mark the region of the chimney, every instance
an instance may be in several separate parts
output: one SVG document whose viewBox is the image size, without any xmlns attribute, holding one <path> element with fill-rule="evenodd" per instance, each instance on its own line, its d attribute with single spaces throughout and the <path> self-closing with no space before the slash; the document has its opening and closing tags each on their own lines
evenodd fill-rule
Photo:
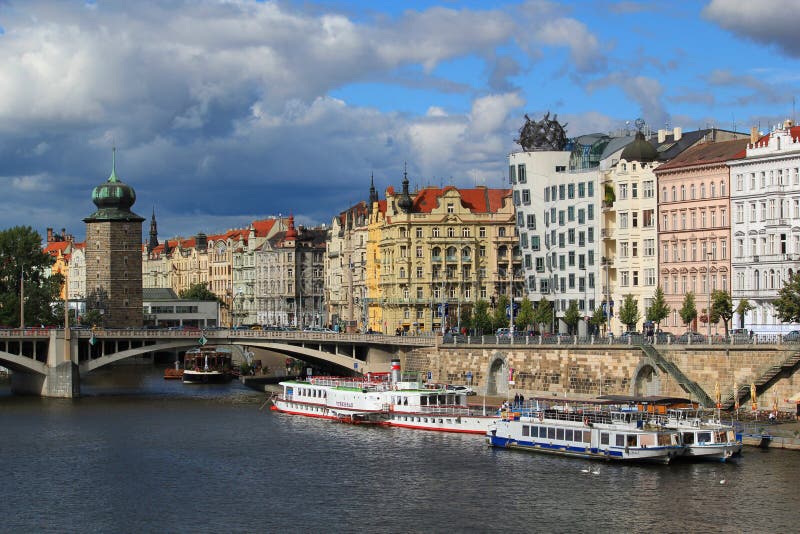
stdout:
<svg viewBox="0 0 800 534">
<path fill-rule="evenodd" d="M 658 132 L 658 143 L 664 143 L 666 138 L 666 130 L 662 129 L 659 129 Z"/>
<path fill-rule="evenodd" d="M 755 144 L 759 138 L 758 131 L 756 126 L 752 126 L 751 128 L 750 135 L 750 140 L 751 144 Z"/>
<path fill-rule="evenodd" d="M 672 139 L 676 142 L 679 141 L 682 137 L 682 128 L 680 127 L 674 127 L 673 131 L 674 139 Z"/>
<path fill-rule="evenodd" d="M 48 227 L 46 230 L 47 234 L 47 242 L 48 244 L 53 242 L 53 229 Z"/>
<path fill-rule="evenodd" d="M 66 241 L 66 232 L 65 228 L 62 228 L 61 231 L 61 239 L 62 241 Z"/>
</svg>

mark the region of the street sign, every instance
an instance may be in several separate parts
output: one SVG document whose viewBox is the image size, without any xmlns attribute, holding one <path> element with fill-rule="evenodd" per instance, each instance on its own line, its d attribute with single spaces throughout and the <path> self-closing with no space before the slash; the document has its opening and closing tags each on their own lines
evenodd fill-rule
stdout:
<svg viewBox="0 0 800 534">
<path fill-rule="evenodd" d="M 204 335 L 200 335 L 202 336 L 198 339 L 198 343 L 202 346 L 204 346 L 207 342 L 207 340 Z"/>
<path fill-rule="evenodd" d="M 358 362 L 354 362 L 354 369 L 356 369 L 357 371 L 358 367 Z"/>
</svg>

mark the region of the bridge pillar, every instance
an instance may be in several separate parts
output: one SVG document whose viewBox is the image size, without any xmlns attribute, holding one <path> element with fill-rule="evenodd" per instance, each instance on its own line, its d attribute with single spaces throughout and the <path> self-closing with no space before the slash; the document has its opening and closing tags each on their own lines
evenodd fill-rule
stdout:
<svg viewBox="0 0 800 534">
<path fill-rule="evenodd" d="M 64 339 L 64 330 L 60 331 L 51 331 L 47 355 L 46 374 L 15 372 L 11 374 L 11 389 L 13 393 L 18 394 L 36 395 L 45 397 L 72 398 L 80 396 L 80 375 L 78 366 L 76 362 L 78 353 L 77 346 L 77 338 L 73 338 L 68 341 L 69 351 Z"/>
</svg>

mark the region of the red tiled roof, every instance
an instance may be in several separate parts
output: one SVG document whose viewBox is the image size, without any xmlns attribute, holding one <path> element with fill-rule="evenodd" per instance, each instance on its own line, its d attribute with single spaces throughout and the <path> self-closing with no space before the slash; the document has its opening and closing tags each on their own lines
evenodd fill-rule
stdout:
<svg viewBox="0 0 800 534">
<path fill-rule="evenodd" d="M 749 139 L 739 139 L 730 141 L 703 143 L 696 145 L 684 151 L 670 161 L 659 166 L 655 171 L 657 174 L 661 171 L 701 165 L 705 165 L 724 162 L 730 160 L 744 158 Z"/>
<path fill-rule="evenodd" d="M 471 189 L 459 189 L 453 186 L 441 188 L 428 187 L 418 192 L 414 199 L 413 212 L 422 213 L 429 213 L 437 207 L 440 197 L 448 191 L 453 190 L 460 192 L 462 205 L 467 208 L 473 213 L 484 213 L 497 212 L 503 205 L 503 200 L 511 195 L 511 189 L 491 189 L 483 187 Z"/>
<path fill-rule="evenodd" d="M 52 256 L 57 257 L 59 252 L 63 254 L 69 243 L 68 241 L 49 242 L 43 251 L 43 252 Z"/>
<path fill-rule="evenodd" d="M 256 237 L 266 237 L 272 229 L 275 224 L 277 220 L 275 219 L 265 219 L 267 220 L 253 221 L 252 223 L 253 229 L 254 227 Z"/>
</svg>

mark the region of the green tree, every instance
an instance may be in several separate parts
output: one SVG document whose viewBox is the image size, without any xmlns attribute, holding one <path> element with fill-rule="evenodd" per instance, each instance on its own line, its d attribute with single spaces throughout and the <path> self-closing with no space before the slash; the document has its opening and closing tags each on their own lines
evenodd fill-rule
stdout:
<svg viewBox="0 0 800 534">
<path fill-rule="evenodd" d="M 223 301 L 214 293 L 208 289 L 208 285 L 206 282 L 192 283 L 189 288 L 180 291 L 179 298 L 188 300 L 205 301 L 216 301 L 224 305 Z"/>
<path fill-rule="evenodd" d="M 473 327 L 472 322 L 472 308 L 467 305 L 462 305 L 461 308 L 460 323 L 461 327 L 469 329 Z"/>
<path fill-rule="evenodd" d="M 551 323 L 553 316 L 553 309 L 551 303 L 543 297 L 537 304 L 534 313 L 534 320 L 537 325 L 539 325 L 539 330 L 541 333 L 544 329 L 544 325 Z"/>
<path fill-rule="evenodd" d="M 60 291 L 65 279 L 61 274 L 50 275 L 53 258 L 42 251 L 42 237 L 29 226 L 17 226 L 0 232 L 0 324 L 11 326 L 20 326 L 20 307 L 21 289 L 24 296 L 24 321 L 26 325 L 51 325 L 63 322 L 63 307 L 61 308 L 62 316 L 58 317 L 54 305 L 60 301 Z"/>
<path fill-rule="evenodd" d="M 564 321 L 568 328 L 568 333 L 572 335 L 577 332 L 577 326 L 580 320 L 581 315 L 577 305 L 577 300 L 570 300 L 569 305 L 564 315 Z"/>
<path fill-rule="evenodd" d="M 475 330 L 475 335 L 482 335 L 486 332 L 491 332 L 492 322 L 489 312 L 489 305 L 487 301 L 483 300 L 478 300 L 475 304 L 473 313 L 472 326 Z"/>
<path fill-rule="evenodd" d="M 800 271 L 789 279 L 779 291 L 777 299 L 773 301 L 779 319 L 784 322 L 796 322 L 800 321 Z"/>
<path fill-rule="evenodd" d="M 497 300 L 495 309 L 492 318 L 492 326 L 493 330 L 500 328 L 509 327 L 509 320 L 506 309 L 509 304 L 509 298 L 505 295 L 500 295 Z"/>
<path fill-rule="evenodd" d="M 101 327 L 104 326 L 104 316 L 96 309 L 92 309 L 85 312 L 81 318 L 81 324 L 92 327 L 95 326 Z"/>
<path fill-rule="evenodd" d="M 517 315 L 515 317 L 515 325 L 517 329 L 523 331 L 527 330 L 528 326 L 533 325 L 535 318 L 533 305 L 529 299 L 526 297 L 521 301 Z"/>
<path fill-rule="evenodd" d="M 728 330 L 729 322 L 733 316 L 732 296 L 727 292 L 722 290 L 714 290 L 711 295 L 711 308 L 710 319 L 712 323 L 718 323 L 721 319 L 724 324 L 724 330 L 727 336 Z"/>
<path fill-rule="evenodd" d="M 651 305 L 646 312 L 646 319 L 655 323 L 660 327 L 660 322 L 668 317 L 671 310 L 670 306 L 666 302 L 662 288 L 659 285 L 654 292 L 653 301 Z"/>
<path fill-rule="evenodd" d="M 630 294 L 625 296 L 622 307 L 619 312 L 620 322 L 626 325 L 628 331 L 633 331 L 641 316 L 639 312 L 637 300 Z"/>
<path fill-rule="evenodd" d="M 748 312 L 753 310 L 756 308 L 752 305 L 751 305 L 747 299 L 741 299 L 738 304 L 735 311 L 739 314 L 740 320 L 740 328 L 745 328 L 745 317 Z"/>
<path fill-rule="evenodd" d="M 598 306 L 594 311 L 592 316 L 590 320 L 590 324 L 596 327 L 598 331 L 606 324 L 606 317 L 602 306 Z"/>
<path fill-rule="evenodd" d="M 688 292 L 684 298 L 682 306 L 679 312 L 681 319 L 688 329 L 690 324 L 697 316 L 697 310 L 695 302 L 695 298 L 693 292 Z"/>
</svg>

